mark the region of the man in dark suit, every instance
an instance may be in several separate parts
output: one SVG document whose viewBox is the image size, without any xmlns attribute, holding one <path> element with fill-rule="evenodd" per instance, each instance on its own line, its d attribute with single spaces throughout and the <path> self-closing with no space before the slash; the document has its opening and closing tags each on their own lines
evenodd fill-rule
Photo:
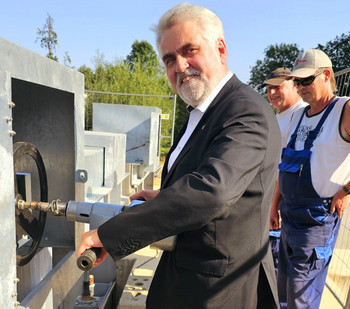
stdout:
<svg viewBox="0 0 350 309">
<path fill-rule="evenodd" d="M 131 198 L 145 198 L 145 204 L 134 206 L 106 222 L 97 229 L 83 234 L 81 244 L 78 249 L 78 255 L 90 247 L 104 247 L 99 263 L 103 260 L 107 252 L 116 260 L 152 243 L 172 235 L 178 235 L 175 250 L 170 252 L 164 251 L 151 285 L 147 300 L 147 309 L 191 309 L 208 308 L 227 309 L 278 308 L 275 277 L 271 252 L 269 248 L 269 218 L 271 201 L 276 181 L 278 156 L 280 152 L 280 137 L 279 128 L 272 110 L 267 101 L 250 88 L 239 81 L 227 68 L 227 53 L 221 20 L 211 11 L 201 6 L 182 4 L 163 14 L 156 29 L 158 49 L 166 68 L 167 74 L 173 88 L 189 106 L 190 116 L 170 151 L 163 169 L 161 190 L 157 191 L 141 191 Z"/>
</svg>

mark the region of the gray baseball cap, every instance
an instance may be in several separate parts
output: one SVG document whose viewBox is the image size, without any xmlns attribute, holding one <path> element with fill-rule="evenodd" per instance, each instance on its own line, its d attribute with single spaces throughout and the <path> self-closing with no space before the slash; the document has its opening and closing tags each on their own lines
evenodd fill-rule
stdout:
<svg viewBox="0 0 350 309">
<path fill-rule="evenodd" d="M 332 63 L 330 59 L 323 51 L 316 49 L 310 49 L 303 52 L 299 55 L 295 61 L 292 72 L 288 76 L 289 78 L 294 77 L 301 78 L 305 78 L 310 76 L 314 74 L 320 68 L 328 68 L 332 67 Z"/>
</svg>

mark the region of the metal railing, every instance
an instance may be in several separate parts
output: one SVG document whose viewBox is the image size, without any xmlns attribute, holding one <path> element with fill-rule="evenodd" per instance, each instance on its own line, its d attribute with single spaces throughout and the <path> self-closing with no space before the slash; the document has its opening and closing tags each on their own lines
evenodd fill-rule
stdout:
<svg viewBox="0 0 350 309">
<path fill-rule="evenodd" d="M 350 205 L 343 216 L 338 237 L 330 265 L 326 282 L 326 286 L 337 300 L 342 308 L 349 309 L 350 307 L 350 210 Z M 338 89 L 337 94 L 339 96 L 350 96 L 350 68 L 348 68 L 339 72 L 335 73 L 336 84 Z"/>
<path fill-rule="evenodd" d="M 337 94 L 340 96 L 350 96 L 350 68 L 348 68 L 346 69 L 335 73 L 335 76 L 337 88 L 338 89 Z"/>
</svg>

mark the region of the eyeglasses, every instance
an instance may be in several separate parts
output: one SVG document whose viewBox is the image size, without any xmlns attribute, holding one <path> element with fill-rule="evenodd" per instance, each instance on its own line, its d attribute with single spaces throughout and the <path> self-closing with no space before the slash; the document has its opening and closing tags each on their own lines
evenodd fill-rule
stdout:
<svg viewBox="0 0 350 309">
<path fill-rule="evenodd" d="M 314 75 L 312 75 L 306 78 L 298 79 L 293 79 L 293 82 L 297 88 L 298 87 L 301 85 L 303 86 L 307 86 L 311 84 L 312 84 L 317 76 L 324 72 L 324 70 L 323 70 Z"/>
</svg>

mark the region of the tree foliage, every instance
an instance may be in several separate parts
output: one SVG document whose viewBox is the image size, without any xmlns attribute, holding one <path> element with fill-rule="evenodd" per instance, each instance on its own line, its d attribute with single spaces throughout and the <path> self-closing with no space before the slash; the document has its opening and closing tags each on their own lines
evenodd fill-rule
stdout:
<svg viewBox="0 0 350 309">
<path fill-rule="evenodd" d="M 137 40 L 133 43 L 131 52 L 127 57 L 127 61 L 131 68 L 132 69 L 134 69 L 134 65 L 138 65 L 143 67 L 143 68 L 147 70 L 151 70 L 151 71 L 159 67 L 159 63 L 158 60 L 157 55 L 152 46 L 149 42 L 143 40 L 140 42 Z"/>
<path fill-rule="evenodd" d="M 97 91 L 118 93 L 131 94 L 141 94 L 146 96 L 123 96 L 99 95 L 95 98 L 94 94 L 88 95 L 88 101 L 97 103 L 96 99 L 103 99 L 104 103 L 113 103 L 135 105 L 151 105 L 152 99 L 148 95 L 174 95 L 173 91 L 167 79 L 164 71 L 159 65 L 155 66 L 153 61 L 148 63 L 138 60 L 143 58 L 134 58 L 132 64 L 127 61 L 121 59 L 117 59 L 110 63 L 104 59 L 104 55 L 97 51 L 94 61 L 94 69 L 83 66 L 77 69 L 85 75 L 85 89 Z"/>
<path fill-rule="evenodd" d="M 263 93 L 264 86 L 262 85 L 268 75 L 274 70 L 279 67 L 284 67 L 292 69 L 294 61 L 302 50 L 295 44 L 287 44 L 283 43 L 281 44 L 269 45 L 264 51 L 265 56 L 263 60 L 257 60 L 255 66 L 251 67 L 251 70 L 249 84 L 259 92 Z"/>
<path fill-rule="evenodd" d="M 46 20 L 46 22 L 42 29 L 38 28 L 37 31 L 37 35 L 38 35 L 35 42 L 40 41 L 40 46 L 48 51 L 48 54 L 45 56 L 57 62 L 58 62 L 58 58 L 55 54 L 56 50 L 56 48 L 58 45 L 58 38 L 57 34 L 53 29 L 53 23 L 54 21 L 52 17 L 48 14 L 47 13 L 48 16 Z M 67 66 L 73 68 L 75 68 L 71 66 L 71 59 L 69 54 L 67 50 L 64 55 L 63 63 Z"/>
<path fill-rule="evenodd" d="M 324 45 L 318 44 L 317 48 L 323 50 L 329 57 L 332 61 L 333 67 L 333 71 L 336 72 L 350 67 L 350 31 L 347 35 L 343 33 L 340 37 L 336 36 L 334 40 L 329 41 Z"/>
<path fill-rule="evenodd" d="M 47 56 L 48 58 L 58 62 L 58 57 L 55 55 L 56 47 L 58 44 L 57 34 L 53 29 L 53 23 L 54 21 L 52 17 L 48 14 L 47 13 L 48 16 L 46 20 L 46 22 L 42 29 L 38 28 L 37 31 L 37 36 L 36 43 L 39 39 L 41 47 L 47 49 L 48 53 Z"/>
</svg>

